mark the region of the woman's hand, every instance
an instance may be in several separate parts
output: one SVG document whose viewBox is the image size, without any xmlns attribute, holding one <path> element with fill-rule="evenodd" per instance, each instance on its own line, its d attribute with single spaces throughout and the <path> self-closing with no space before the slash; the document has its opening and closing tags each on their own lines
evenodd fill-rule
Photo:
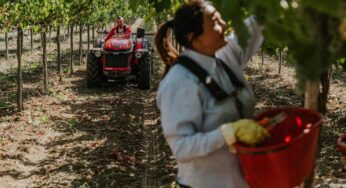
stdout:
<svg viewBox="0 0 346 188">
<path fill-rule="evenodd" d="M 263 127 L 253 120 L 249 119 L 242 119 L 235 122 L 223 124 L 220 129 L 222 133 L 227 144 L 227 145 L 232 146 L 235 142 L 239 141 L 252 146 L 257 144 L 263 141 L 270 136 L 267 130 Z"/>
</svg>

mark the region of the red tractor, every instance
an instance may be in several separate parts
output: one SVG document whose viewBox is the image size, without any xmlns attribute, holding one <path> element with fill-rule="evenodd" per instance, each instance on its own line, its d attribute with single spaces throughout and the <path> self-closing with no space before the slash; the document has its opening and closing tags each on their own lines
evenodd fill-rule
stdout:
<svg viewBox="0 0 346 188">
<path fill-rule="evenodd" d="M 151 85 L 152 63 L 152 54 L 153 50 L 149 41 L 144 38 L 145 32 L 143 29 L 139 28 L 132 38 L 128 39 L 121 37 L 113 37 L 105 42 L 101 42 L 98 48 L 91 49 L 88 55 L 87 64 L 87 78 L 86 80 L 88 88 L 99 87 L 103 83 L 107 82 L 109 79 L 116 80 L 129 80 L 137 84 L 139 88 L 146 90 L 150 89 Z"/>
</svg>

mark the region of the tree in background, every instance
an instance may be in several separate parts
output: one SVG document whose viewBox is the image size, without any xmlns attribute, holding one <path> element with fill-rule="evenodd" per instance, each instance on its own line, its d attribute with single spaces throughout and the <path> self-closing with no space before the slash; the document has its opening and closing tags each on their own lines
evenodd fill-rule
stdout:
<svg viewBox="0 0 346 188">
<path fill-rule="evenodd" d="M 17 109 L 20 113 L 23 109 L 24 111 L 23 98 L 23 90 L 22 67 L 22 51 L 23 37 L 22 33 L 23 29 L 27 26 L 28 22 L 28 20 L 24 19 L 28 16 L 28 12 L 25 11 L 25 3 L 21 2 L 16 2 L 16 3 L 9 1 L 3 1 L 0 3 L 2 8 L 2 13 L 0 17 L 0 23 L 5 27 L 5 31 L 14 28 L 18 29 L 17 30 L 17 58 L 18 62 L 17 71 Z"/>
</svg>

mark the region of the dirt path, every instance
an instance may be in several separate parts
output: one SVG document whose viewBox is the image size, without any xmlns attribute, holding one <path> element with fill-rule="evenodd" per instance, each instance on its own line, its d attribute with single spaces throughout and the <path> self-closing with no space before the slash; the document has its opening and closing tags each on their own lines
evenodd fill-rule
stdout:
<svg viewBox="0 0 346 188">
<path fill-rule="evenodd" d="M 27 101 L 27 108 L 30 109 L 19 115 L 20 119 L 16 122 L 9 121 L 2 124 L 1 131 L 3 138 L 0 153 L 0 177 L 1 187 L 78 187 L 82 186 L 101 187 L 137 187 L 145 185 L 145 187 L 157 187 L 164 182 L 158 182 L 158 177 L 156 173 L 160 168 L 157 164 L 157 156 L 161 153 L 157 143 L 159 131 L 158 112 L 155 107 L 155 91 L 143 91 L 128 85 L 119 85 L 111 83 L 98 90 L 89 90 L 85 88 L 84 79 L 85 68 L 80 67 L 75 76 L 65 79 L 64 84 L 56 86 L 51 96 L 43 96 Z"/>
<path fill-rule="evenodd" d="M 156 175 L 151 172 L 157 167 L 151 165 L 151 163 L 155 160 L 155 156 L 158 154 L 157 141 L 157 136 L 158 132 L 155 129 L 153 130 L 152 126 L 158 126 L 157 123 L 157 113 L 155 113 L 156 110 L 154 105 L 156 101 L 152 98 L 145 100 L 144 103 L 145 108 L 144 112 L 144 116 L 150 118 L 144 122 L 144 130 L 146 137 L 144 141 L 145 141 L 145 151 L 146 151 L 144 160 L 146 165 L 144 177 L 143 182 L 143 187 L 157 187 L 159 186 Z"/>
</svg>

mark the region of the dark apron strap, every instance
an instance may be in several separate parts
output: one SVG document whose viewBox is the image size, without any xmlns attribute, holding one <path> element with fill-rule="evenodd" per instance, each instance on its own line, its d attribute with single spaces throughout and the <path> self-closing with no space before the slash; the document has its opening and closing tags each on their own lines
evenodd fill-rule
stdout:
<svg viewBox="0 0 346 188">
<path fill-rule="evenodd" d="M 228 93 L 222 89 L 216 81 L 209 75 L 207 71 L 203 69 L 203 68 L 190 58 L 186 56 L 180 56 L 175 63 L 175 64 L 179 64 L 186 68 L 198 77 L 199 81 L 205 85 L 205 86 L 211 94 L 217 101 L 221 101 L 225 99 L 230 97 L 234 97 L 236 102 L 236 106 L 237 106 L 240 118 L 244 118 L 243 110 L 243 106 L 241 102 L 238 98 L 237 96 L 242 89 L 244 88 L 244 84 L 239 80 L 233 72 L 225 63 L 218 59 L 216 60 L 219 61 L 226 72 L 230 80 L 236 88 L 234 92 Z"/>
<path fill-rule="evenodd" d="M 233 71 L 229 67 L 229 66 L 224 63 L 221 59 L 217 59 L 217 61 L 221 64 L 228 75 L 231 81 L 236 88 L 241 88 L 241 89 L 245 88 L 245 87 L 242 81 L 240 81 Z M 243 104 L 239 99 L 238 97 L 235 97 L 236 106 L 237 106 L 240 118 L 244 118 L 245 116 L 243 112 L 244 108 Z"/>
<path fill-rule="evenodd" d="M 233 71 L 233 70 L 229 68 L 229 66 L 220 59 L 216 59 L 217 63 L 218 61 L 222 66 L 224 70 L 225 70 L 231 81 L 236 88 L 244 88 L 244 85 L 242 81 L 240 81 Z"/>
<path fill-rule="evenodd" d="M 200 82 L 204 84 L 211 94 L 216 100 L 221 101 L 229 97 L 231 95 L 227 93 L 226 93 L 212 77 L 208 74 L 206 70 L 205 70 L 190 58 L 185 56 L 180 56 L 182 57 L 179 57 L 175 64 L 179 64 L 186 68 L 196 76 L 197 76 Z"/>
</svg>

